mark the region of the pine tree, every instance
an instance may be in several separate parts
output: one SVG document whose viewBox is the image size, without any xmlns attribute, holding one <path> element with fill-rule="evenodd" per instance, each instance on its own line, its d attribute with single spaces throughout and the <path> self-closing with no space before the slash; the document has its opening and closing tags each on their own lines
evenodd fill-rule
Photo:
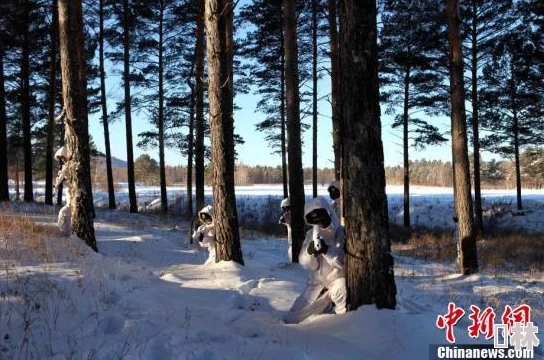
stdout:
<svg viewBox="0 0 544 360">
<path fill-rule="evenodd" d="M 469 275 L 478 272 L 477 252 L 471 193 L 466 124 L 463 63 L 461 36 L 460 27 L 461 23 L 458 0 L 446 0 L 448 27 L 448 41 L 450 45 L 450 74 L 451 108 L 452 151 L 454 182 L 454 190 L 455 213 L 458 218 L 458 222 L 459 262 L 459 267 L 462 274 Z"/>
<path fill-rule="evenodd" d="M 3 38 L 5 34 L 0 29 L 0 201 L 9 201 L 8 172 L 8 160 L 7 156 L 8 152 L 7 135 L 7 116 L 6 109 L 4 77 L 4 67 L 3 63 L 4 53 Z"/>
<path fill-rule="evenodd" d="M 281 156 L 284 173 L 284 197 L 288 197 L 287 152 L 285 108 L 285 73 L 284 36 L 281 0 L 257 0 L 243 7 L 240 12 L 243 25 L 247 27 L 246 35 L 241 44 L 240 54 L 248 61 L 243 69 L 246 73 L 243 83 L 250 84 L 261 97 L 257 103 L 256 110 L 264 115 L 264 119 L 256 124 L 257 131 L 263 132 L 273 154 L 277 154 Z M 300 102 L 305 103 L 309 101 L 312 94 L 301 89 L 310 87 L 303 85 L 313 78 L 309 64 L 313 63 L 312 26 L 312 8 L 308 2 L 302 1 L 296 1 L 297 8 L 298 40 L 304 42 L 298 61 Z M 301 131 L 309 129 L 309 125 L 301 123 Z M 302 116 L 311 114 L 310 110 L 304 110 Z M 322 32 L 320 28 L 319 36 Z"/>
<path fill-rule="evenodd" d="M 66 113 L 66 135 L 68 155 L 68 160 L 66 164 L 68 171 L 67 179 L 71 185 L 70 189 L 72 216 L 72 228 L 75 235 L 81 239 L 95 251 L 98 251 L 94 233 L 92 191 L 90 172 L 90 152 L 88 126 L 87 93 L 82 5 L 81 0 L 59 0 L 59 29 L 61 64 L 63 80 L 63 96 Z"/>
<path fill-rule="evenodd" d="M 205 24 L 204 20 L 205 4 L 205 0 L 195 0 L 197 5 L 196 20 L 195 69 L 195 147 L 194 151 L 195 155 L 195 196 L 197 211 L 204 207 L 204 169 L 204 160 L 205 152 L 204 141 L 205 131 L 204 108 L 204 73 L 205 51 L 205 34 L 204 30 Z"/>
<path fill-rule="evenodd" d="M 137 181 L 150 186 L 153 185 L 153 186 L 157 184 L 158 180 L 157 174 L 159 170 L 160 165 L 148 154 L 143 154 L 136 158 L 134 163 L 135 171 L 135 178 Z"/>
<path fill-rule="evenodd" d="M 210 111 L 210 122 L 212 142 L 213 185 L 214 222 L 216 241 L 216 261 L 226 260 L 244 264 L 241 248 L 234 185 L 234 136 L 233 113 L 233 8 L 232 0 L 205 0 L 205 17 L 206 25 L 209 84 L 208 91 Z"/>
<path fill-rule="evenodd" d="M 122 78 L 124 94 L 124 99 L 117 103 L 117 108 L 111 115 L 112 120 L 119 117 L 124 114 L 125 122 L 127 157 L 127 174 L 129 198 L 129 211 L 133 213 L 138 212 L 136 193 L 135 187 L 133 145 L 132 122 L 132 106 L 131 83 L 136 75 L 131 71 L 132 67 L 131 55 L 134 49 L 134 34 L 137 28 L 141 23 L 136 16 L 133 2 L 130 0 L 124 0 L 120 2 L 112 0 L 105 0 L 105 14 L 109 14 L 115 22 L 115 26 L 105 29 L 105 37 L 111 48 L 105 55 L 115 64 L 122 63 Z"/>
<path fill-rule="evenodd" d="M 8 1 L 1 3 L 8 11 L 2 15 L 5 22 L 4 34 L 4 76 L 6 96 L 7 133 L 8 143 L 14 146 L 15 152 L 8 152 L 8 162 L 14 162 L 14 158 L 19 156 L 18 151 L 22 150 L 24 163 L 25 179 L 25 201 L 33 201 L 33 172 L 42 170 L 45 148 L 40 140 L 42 120 L 47 118 L 47 87 L 43 85 L 47 83 L 48 48 L 49 24 L 47 17 L 50 13 L 50 1 L 30 0 L 26 1 Z"/>
<path fill-rule="evenodd" d="M 58 18 L 57 0 L 52 0 L 51 7 L 52 19 L 50 27 L 50 51 L 48 103 L 48 118 L 46 140 L 46 150 L 45 154 L 46 158 L 46 172 L 45 176 L 46 180 L 45 189 L 45 203 L 51 205 L 53 204 L 53 154 L 55 122 L 55 102 L 57 73 L 56 75 L 57 55 L 58 52 L 57 47 Z"/>
<path fill-rule="evenodd" d="M 247 80 L 253 86 L 257 87 L 256 92 L 262 96 L 257 103 L 256 109 L 266 115 L 265 119 L 256 124 L 256 130 L 266 134 L 265 138 L 275 153 L 280 154 L 285 176 L 283 180 L 284 197 L 288 197 L 287 155 L 285 125 L 285 106 L 284 45 L 283 22 L 281 7 L 281 0 L 272 1 L 256 1 L 243 7 L 240 12 L 240 17 L 249 29 L 242 43 L 241 55 L 249 61 L 244 69 L 249 76 Z"/>
<path fill-rule="evenodd" d="M 478 0 L 471 0 L 468 5 L 464 7 L 467 19 L 466 39 L 465 44 L 469 50 L 467 53 L 465 64 L 470 71 L 470 76 L 471 80 L 469 93 L 472 110 L 470 120 L 472 127 L 473 154 L 474 158 L 473 166 L 474 186 L 474 203 L 475 221 L 474 225 L 477 233 L 481 235 L 483 222 L 483 214 L 481 194 L 480 164 L 479 105 L 478 99 L 479 87 L 479 74 L 482 68 L 490 59 L 494 45 L 497 41 L 497 38 L 508 31 L 510 26 L 506 25 L 512 22 L 509 18 L 511 15 L 512 0 L 503 0 L 491 2 L 487 2 Z"/>
<path fill-rule="evenodd" d="M 340 180 L 341 166 L 340 162 L 341 156 L 341 140 L 340 131 L 342 115 L 341 116 L 340 79 L 340 68 L 339 45 L 337 23 L 337 0 L 328 0 L 328 23 L 330 42 L 331 74 L 331 101 L 332 123 L 334 160 L 335 180 Z"/>
<path fill-rule="evenodd" d="M 482 144 L 485 148 L 505 156 L 513 156 L 515 162 L 517 198 L 517 210 L 522 211 L 520 155 L 524 147 L 541 144 L 544 140 L 544 131 L 542 125 L 544 94 L 534 84 L 542 83 L 544 76 L 539 69 L 538 54 L 537 41 L 532 41 L 532 35 L 524 24 L 508 33 L 496 47 L 492 61 L 483 68 L 483 87 L 481 91 L 481 118 L 483 127 L 493 132 L 482 140 Z"/>
<path fill-rule="evenodd" d="M 145 96 L 147 98 L 146 103 L 150 103 L 148 114 L 152 124 L 156 126 L 156 131 L 148 132 L 139 136 L 152 137 L 159 152 L 159 168 L 161 212 L 166 213 L 168 209 L 165 168 L 165 129 L 166 125 L 165 112 L 165 35 L 165 16 L 171 1 L 160 0 L 152 3 L 138 4 L 135 8 L 143 24 L 135 40 L 137 50 L 133 62 L 142 69 L 134 84 L 145 89 L 153 88 L 153 93 Z M 141 146 L 141 142 L 137 145 Z"/>
<path fill-rule="evenodd" d="M 287 142 L 289 185 L 289 193 L 291 209 L 292 241 L 292 261 L 297 263 L 301 247 L 305 237 L 304 217 L 303 219 L 305 197 L 304 193 L 303 178 L 301 142 L 300 106 L 299 83 L 298 58 L 297 27 L 297 15 L 294 2 L 289 0 L 283 0 L 284 40 L 286 95 Z"/>
<path fill-rule="evenodd" d="M 396 289 L 393 270 L 393 263 L 388 235 L 388 223 L 387 200 L 385 192 L 385 172 L 383 166 L 383 149 L 381 134 L 378 76 L 376 0 L 343 0 L 340 8 L 341 30 L 342 28 L 340 45 L 341 57 L 343 133 L 342 175 L 343 183 L 343 201 L 346 236 L 346 280 L 348 295 L 348 309 L 353 310 L 364 304 L 375 303 L 378 308 L 394 309 L 396 304 Z"/>
<path fill-rule="evenodd" d="M 31 122 L 30 87 L 30 29 L 30 20 L 31 4 L 29 0 L 24 0 L 22 6 L 22 15 L 20 19 L 22 26 L 22 34 L 21 71 L 21 78 L 22 82 L 21 91 L 21 113 L 23 136 L 24 170 L 24 201 L 30 202 L 34 200 L 33 191 L 32 156 Z"/>
<path fill-rule="evenodd" d="M 143 95 L 141 103 L 145 105 L 140 111 L 149 117 L 152 124 L 156 126 L 156 130 L 149 131 L 139 134 L 140 140 L 138 147 L 154 147 L 159 149 L 159 160 L 160 168 L 164 169 L 164 148 L 175 148 L 180 150 L 182 154 L 192 157 L 194 142 L 194 125 L 189 124 L 194 116 L 194 88 L 196 44 L 194 37 L 198 5 L 194 0 L 186 3 L 178 1 L 162 1 L 148 7 L 149 14 L 146 20 L 145 29 L 139 36 L 137 42 L 138 53 L 135 60 L 141 70 L 142 75 L 138 84 L 147 94 Z M 161 194 L 163 206 L 162 210 L 166 212 L 166 185 L 165 172 L 161 169 Z M 182 133 L 182 128 L 189 128 L 189 134 Z M 193 162 L 191 158 L 189 166 L 190 169 Z"/>
<path fill-rule="evenodd" d="M 132 90 L 132 82 L 140 76 L 133 71 L 133 56 L 135 45 L 134 37 L 138 29 L 142 24 L 141 20 L 137 15 L 136 5 L 140 5 L 140 1 L 130 0 L 124 0 L 121 2 L 113 0 L 105 0 L 105 13 L 111 15 L 116 25 L 109 28 L 105 29 L 105 37 L 110 45 L 110 51 L 105 54 L 114 64 L 122 63 L 122 78 L 124 95 L 123 100 L 117 103 L 117 108 L 111 115 L 112 120 L 119 117 L 124 113 L 125 123 L 127 158 L 127 177 L 129 197 L 129 211 L 133 213 L 138 212 L 137 200 L 135 187 L 134 166 L 134 152 L 132 128 L 132 105 L 133 101 Z"/>
<path fill-rule="evenodd" d="M 188 84 L 191 89 L 190 103 L 189 126 L 189 132 L 187 138 L 187 182 L 186 180 L 187 196 L 186 212 L 187 217 L 193 217 L 193 193 L 192 189 L 193 181 L 194 137 L 195 109 L 195 87 L 193 82 L 194 78 L 194 70 L 192 76 L 188 80 Z M 192 231 L 193 229 L 189 230 Z"/>
<path fill-rule="evenodd" d="M 100 98 L 102 114 L 102 121 L 104 134 L 104 138 L 106 161 L 106 169 L 108 192 L 108 205 L 109 209 L 116 209 L 115 192 L 113 178 L 113 173 L 111 157 L 110 135 L 106 93 L 106 87 L 105 58 L 104 50 L 105 44 L 105 32 L 104 28 L 105 16 L 105 0 L 99 0 L 99 63 L 100 85 Z"/>
<path fill-rule="evenodd" d="M 318 167 L 317 169 L 318 151 L 318 93 L 318 36 L 318 0 L 312 0 L 312 193 L 314 198 L 317 197 L 317 175 Z"/>
<path fill-rule="evenodd" d="M 384 12 L 382 16 L 383 26 L 381 33 L 381 79 L 384 86 L 383 96 L 388 106 L 387 114 L 396 114 L 397 108 L 402 108 L 402 113 L 396 116 L 392 126 L 402 128 L 403 138 L 404 196 L 404 229 L 410 229 L 410 172 L 409 167 L 410 163 L 409 148 L 413 146 L 417 149 L 423 148 L 428 145 L 436 145 L 446 141 L 436 126 L 423 119 L 414 117 L 414 113 L 424 110 L 434 103 L 442 100 L 436 93 L 427 90 L 440 87 L 444 79 L 441 73 L 437 69 L 442 56 L 435 45 L 442 41 L 433 16 L 436 11 L 434 3 L 422 1 L 416 2 L 405 0 L 390 0 L 385 3 Z"/>
</svg>

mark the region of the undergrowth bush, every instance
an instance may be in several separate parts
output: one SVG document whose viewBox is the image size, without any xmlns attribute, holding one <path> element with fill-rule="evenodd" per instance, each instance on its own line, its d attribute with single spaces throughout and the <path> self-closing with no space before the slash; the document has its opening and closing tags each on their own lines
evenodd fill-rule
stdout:
<svg viewBox="0 0 544 360">
<path fill-rule="evenodd" d="M 393 248 L 398 255 L 420 258 L 425 260 L 442 261 L 454 261 L 457 257 L 455 244 L 452 240 L 452 234 L 450 230 L 432 229 L 415 229 L 409 232 L 398 226 L 392 226 L 391 229 Z"/>
<path fill-rule="evenodd" d="M 544 271 L 544 234 L 530 233 L 519 231 L 504 231 L 490 234 L 477 241 L 478 259 L 480 269 L 493 270 L 499 269 L 521 271 Z M 451 230 L 431 229 L 416 229 L 408 231 L 397 225 L 392 225 L 390 231 L 393 249 L 397 255 L 408 256 L 433 261 L 451 262 L 456 260 L 457 256 L 456 245 L 453 240 Z"/>
<path fill-rule="evenodd" d="M 0 249 L 1 253 L 0 260 L 24 260 L 28 258 L 36 259 L 45 262 L 49 262 L 46 240 L 59 234 L 56 227 L 40 225 L 24 215 L 8 214 L 4 213 L 0 215 Z"/>
</svg>

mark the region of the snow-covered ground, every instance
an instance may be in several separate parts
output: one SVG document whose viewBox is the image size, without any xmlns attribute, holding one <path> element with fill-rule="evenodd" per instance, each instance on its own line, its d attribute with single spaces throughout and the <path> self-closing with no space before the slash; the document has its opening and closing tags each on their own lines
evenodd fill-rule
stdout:
<svg viewBox="0 0 544 360">
<path fill-rule="evenodd" d="M 481 336 L 475 340 L 468 336 L 470 305 L 494 308 L 499 320 L 506 305 L 529 304 L 532 308 L 532 320 L 544 329 L 544 274 L 535 272 L 507 276 L 503 273 L 459 276 L 454 263 L 435 263 L 399 256 L 394 257 L 398 306 L 396 310 L 378 310 L 373 306 L 365 306 L 343 315 L 326 314 L 314 316 L 297 325 L 284 325 L 282 318 L 305 284 L 306 272 L 296 264 L 287 264 L 287 242 L 283 239 L 242 232 L 242 245 L 245 267 L 231 262 L 203 265 L 206 253 L 185 243 L 188 236 L 188 224 L 182 220 L 98 209 L 95 226 L 100 253 L 93 253 L 77 239 L 47 238 L 41 259 L 17 246 L 17 241 L 4 241 L 9 234 L 0 235 L 0 257 L 2 264 L 0 291 L 0 359 L 312 359 L 428 359 L 430 344 L 446 344 L 446 332 L 436 327 L 437 316 L 446 314 L 451 301 L 467 313 L 453 329 L 457 344 L 490 343 Z M 449 226 L 452 211 L 451 190 L 414 187 L 412 197 L 412 218 L 419 224 Z M 544 191 L 524 194 L 526 216 L 515 216 L 504 210 L 500 223 L 541 231 L 544 217 Z M 263 187 L 237 188 L 238 199 L 247 198 L 244 206 L 254 212 L 262 211 L 261 207 L 281 197 L 281 187 Z M 0 217 L 23 213 L 38 221 L 53 224 L 55 208 L 33 205 L 4 205 L 0 210 Z M 515 197 L 512 191 L 492 192 L 485 191 L 485 204 L 506 207 Z M 388 187 L 390 217 L 402 219 L 402 195 L 398 188 Z M 534 358 L 543 358 L 542 329 L 538 335 L 541 343 Z"/>
</svg>

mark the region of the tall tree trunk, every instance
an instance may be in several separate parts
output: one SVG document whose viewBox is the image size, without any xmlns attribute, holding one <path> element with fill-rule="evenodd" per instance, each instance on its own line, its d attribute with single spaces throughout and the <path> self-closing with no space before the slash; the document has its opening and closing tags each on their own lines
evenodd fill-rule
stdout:
<svg viewBox="0 0 544 360">
<path fill-rule="evenodd" d="M 194 144 L 195 100 L 195 89 L 191 79 L 189 79 L 188 83 L 191 90 L 191 99 L 190 103 L 189 124 L 188 144 L 187 161 L 187 194 L 186 215 L 190 218 L 193 214 L 192 187 L 193 179 L 193 166 Z"/>
<path fill-rule="evenodd" d="M 346 230 L 346 280 L 348 296 L 348 309 L 353 310 L 364 304 L 375 303 L 378 308 L 394 309 L 396 304 L 396 289 L 388 230 L 388 221 L 387 200 L 385 192 L 385 171 L 383 165 L 383 149 L 381 133 L 378 78 L 376 4 L 376 0 L 343 0 L 340 12 L 342 30 L 340 48 L 341 53 L 343 117 L 343 144 L 342 167 L 344 215 Z"/>
<path fill-rule="evenodd" d="M 451 102 L 452 144 L 452 154 L 455 192 L 454 198 L 456 213 L 458 220 L 458 235 L 460 243 L 460 271 L 465 275 L 478 272 L 477 253 L 472 205 L 466 124 L 463 70 L 463 62 L 460 29 L 459 0 L 446 0 L 448 25 L 448 39 L 450 47 L 450 80 Z"/>
<path fill-rule="evenodd" d="M 304 210 L 305 197 L 304 192 L 301 147 L 300 103 L 299 90 L 298 63 L 297 29 L 295 1 L 287 0 L 283 0 L 284 33 L 285 37 L 284 45 L 285 61 L 286 97 L 287 130 L 288 152 L 289 192 L 290 194 L 292 237 L 292 262 L 297 263 L 301 247 L 305 237 Z"/>
<path fill-rule="evenodd" d="M 56 205 L 62 208 L 63 204 L 63 183 L 61 183 L 57 188 L 57 192 Z M 65 127 L 62 127 L 58 146 L 61 147 L 65 145 L 64 141 L 65 135 Z M 62 162 L 60 165 L 62 166 Z"/>
<path fill-rule="evenodd" d="M 160 12 L 159 17 L 159 36 L 158 73 L 158 95 L 159 101 L 158 114 L 159 160 L 160 184 L 161 208 L 162 213 L 166 213 L 168 210 L 165 167 L 165 153 L 164 130 L 164 74 L 163 63 L 164 62 L 163 55 L 163 33 L 164 11 L 164 0 L 160 0 L 159 3 Z"/>
<path fill-rule="evenodd" d="M 197 0 L 198 6 L 196 24 L 195 65 L 195 144 L 195 184 L 196 206 L 198 212 L 204 207 L 205 200 L 204 193 L 205 174 L 204 161 L 204 86 L 203 82 L 204 78 L 205 35 L 204 28 L 204 0 Z"/>
<path fill-rule="evenodd" d="M 474 167 L 473 171 L 474 185 L 474 208 L 475 214 L 474 219 L 474 223 L 476 235 L 482 235 L 483 229 L 483 214 L 481 193 L 480 158 L 479 124 L 478 82 L 478 45 L 477 36 L 478 0 L 472 0 L 472 46 L 471 61 L 472 67 L 471 72 L 472 94 L 472 118 L 473 140 L 473 145 Z"/>
<path fill-rule="evenodd" d="M 341 116 L 340 77 L 340 62 L 338 38 L 336 12 L 337 0 L 328 0 L 328 19 L 330 35 L 331 70 L 331 99 L 332 121 L 334 160 L 335 180 L 340 180 L 341 167 L 340 163 L 341 155 L 341 146 L 340 127 L 342 116 Z"/>
<path fill-rule="evenodd" d="M 285 63 L 284 40 L 284 32 L 282 28 L 280 44 L 281 48 L 281 72 L 280 81 L 281 85 L 280 96 L 280 108 L 281 130 L 281 145 L 282 167 L 282 175 L 283 193 L 285 199 L 289 196 L 288 187 L 288 176 L 287 159 L 286 126 L 285 103 Z"/>
<path fill-rule="evenodd" d="M 30 22 L 29 18 L 30 6 L 29 0 L 25 0 L 23 5 L 24 17 L 23 43 L 22 46 L 21 73 L 22 88 L 21 91 L 21 103 L 23 138 L 24 164 L 24 201 L 29 202 L 33 202 L 32 158 L 31 127 L 30 96 L 30 72 L 29 55 L 30 51 L 29 46 L 29 30 Z"/>
<path fill-rule="evenodd" d="M 53 205 L 53 154 L 55 122 L 55 108 L 56 82 L 57 41 L 58 23 L 58 9 L 57 0 L 52 0 L 52 19 L 50 33 L 50 40 L 51 44 L 50 53 L 49 76 L 48 93 L 48 120 L 46 138 L 46 168 L 45 199 L 45 203 L 49 205 Z"/>
<path fill-rule="evenodd" d="M 15 173 L 16 183 L 15 187 L 16 197 L 15 196 L 16 201 L 20 201 L 20 179 L 19 160 L 20 156 L 19 149 L 20 148 L 16 147 L 15 156 Z"/>
<path fill-rule="evenodd" d="M 65 124 L 68 156 L 67 169 L 68 180 L 70 184 L 72 227 L 74 233 L 96 252 L 97 246 L 94 231 L 92 193 L 90 170 L 90 153 L 88 127 L 86 69 L 84 49 L 83 21 L 81 0 L 59 0 L 59 23 L 61 66 L 63 85 L 63 97 L 66 113 Z"/>
<path fill-rule="evenodd" d="M 116 209 L 115 192 L 114 188 L 112 167 L 110 142 L 109 123 L 107 109 L 106 89 L 105 80 L 104 51 L 104 0 L 100 0 L 99 9 L 99 63 L 101 94 L 102 124 L 103 122 L 104 140 L 105 144 L 106 160 L 107 183 L 108 189 L 109 209 Z"/>
<path fill-rule="evenodd" d="M 405 75 L 404 84 L 404 95 L 403 118 L 403 168 L 404 172 L 403 177 L 404 190 L 403 199 L 404 210 L 403 219 L 403 223 L 405 230 L 409 230 L 411 225 L 410 216 L 410 180 L 409 147 L 409 96 L 410 74 L 410 69 L 408 68 Z"/>
<path fill-rule="evenodd" d="M 233 5 L 232 0 L 206 0 L 205 16 L 207 35 L 207 47 L 209 82 L 208 92 L 210 111 L 210 122 L 212 145 L 214 219 L 216 252 L 216 261 L 226 260 L 244 264 L 241 248 L 237 214 L 234 181 L 234 144 L 232 63 L 233 53 Z"/>
<path fill-rule="evenodd" d="M 317 140 L 318 132 L 318 118 L 317 95 L 318 97 L 317 88 L 318 77 L 317 70 L 317 29 L 318 25 L 317 18 L 317 0 L 312 0 L 312 48 L 313 54 L 312 69 L 313 91 L 312 97 L 313 113 L 313 123 L 312 127 L 313 131 L 312 138 L 312 180 L 313 198 L 317 197 L 317 168 L 318 150 L 317 146 L 318 144 Z"/>
<path fill-rule="evenodd" d="M 9 201 L 8 170 L 7 141 L 7 124 L 6 103 L 5 96 L 4 73 L 3 59 L 4 55 L 4 47 L 2 37 L 3 35 L 0 31 L 0 201 Z"/>
<path fill-rule="evenodd" d="M 135 186 L 134 166 L 133 147 L 132 125 L 131 110 L 130 72 L 130 27 L 131 17 L 129 0 L 124 0 L 123 3 L 124 18 L 123 25 L 124 63 L 123 76 L 124 84 L 125 116 L 126 132 L 128 187 L 129 193 L 129 211 L 132 213 L 138 213 L 137 200 Z"/>
<path fill-rule="evenodd" d="M 519 123 L 518 114 L 516 109 L 514 109 L 514 135 L 513 133 L 514 139 L 514 150 L 515 164 L 516 184 L 516 188 L 517 208 L 518 212 L 523 210 L 522 204 L 521 187 L 522 189 L 521 180 L 521 173 L 520 156 L 519 133 Z"/>
</svg>

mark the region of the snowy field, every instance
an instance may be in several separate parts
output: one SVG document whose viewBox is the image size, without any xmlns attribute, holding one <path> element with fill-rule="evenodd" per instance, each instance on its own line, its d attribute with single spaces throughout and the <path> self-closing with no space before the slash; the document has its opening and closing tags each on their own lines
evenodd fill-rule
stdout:
<svg viewBox="0 0 544 360">
<path fill-rule="evenodd" d="M 373 306 L 365 306 L 343 315 L 326 314 L 314 316 L 297 325 L 284 325 L 282 318 L 304 286 L 307 273 L 297 265 L 287 263 L 287 242 L 282 238 L 256 236 L 254 232 L 242 231 L 242 245 L 245 267 L 228 261 L 204 266 L 205 252 L 186 243 L 189 225 L 181 219 L 98 209 L 95 225 L 99 254 L 92 252 L 74 237 L 67 239 L 47 237 L 38 255 L 17 245 L 30 239 L 6 239 L 10 234 L 0 235 L 0 249 L 2 265 L 0 289 L 0 359 L 268 359 L 429 359 L 429 344 L 446 344 L 446 330 L 436 328 L 437 315 L 446 315 L 449 301 L 466 310 L 466 314 L 453 329 L 457 344 L 493 343 L 482 336 L 474 340 L 468 334 L 470 305 L 494 308 L 498 324 L 506 306 L 531 305 L 531 320 L 542 329 L 538 334 L 541 344 L 536 350 L 535 359 L 543 358 L 544 322 L 544 274 L 536 271 L 507 275 L 503 272 L 465 276 L 458 275 L 455 263 L 434 263 L 395 255 L 395 270 L 398 306 L 396 310 L 378 310 Z M 543 232 L 544 208 L 544 191 L 523 191 L 525 216 L 515 216 L 515 191 L 484 191 L 484 206 L 490 214 L 495 211 L 494 226 L 507 226 Z M 412 187 L 412 218 L 415 224 L 451 228 L 452 189 Z M 237 187 L 238 206 L 248 213 L 262 214 L 279 210 L 281 186 Z M 0 204 L 0 218 L 22 214 L 52 227 L 56 208 L 40 205 Z M 402 188 L 387 187 L 391 220 L 402 221 Z M 169 196 L 182 202 L 184 189 L 170 189 Z M 158 193 L 156 188 L 138 188 L 139 193 Z M 117 194 L 119 205 L 126 203 L 126 194 Z M 325 187 L 320 187 L 320 194 L 326 195 Z"/>
<path fill-rule="evenodd" d="M 522 196 L 524 216 L 517 216 L 516 193 L 515 189 L 505 190 L 484 190 L 482 192 L 482 200 L 484 212 L 484 226 L 491 230 L 503 228 L 511 230 L 520 229 L 527 231 L 544 233 L 544 190 L 522 189 Z M 283 229 L 276 225 L 283 193 L 281 185 L 236 186 L 238 213 L 241 227 L 251 229 L 259 228 L 274 229 Z M 453 188 L 417 186 L 410 186 L 410 209 L 412 226 L 416 228 L 420 226 L 447 229 L 453 229 Z M 139 212 L 158 212 L 160 208 L 160 189 L 155 187 L 136 186 Z M 398 185 L 390 185 L 386 187 L 390 221 L 399 224 L 403 224 L 403 187 Z M 168 187 L 169 211 L 176 216 L 181 216 L 185 213 L 187 196 L 185 187 Z M 128 210 L 128 189 L 126 183 L 120 183 L 116 189 L 116 201 L 118 209 Z M 108 208 L 108 192 L 99 191 L 93 193 L 95 207 Z M 38 202 L 43 202 L 44 182 L 35 182 L 35 197 Z M 327 184 L 318 186 L 318 195 L 328 197 Z M 206 204 L 212 202 L 212 187 L 205 187 Z M 305 185 L 306 198 L 309 198 L 312 191 L 311 185 Z M 46 209 L 45 211 L 54 212 L 55 210 Z M 193 204 L 197 203 L 193 196 Z M 15 192 L 11 191 L 13 198 Z"/>
</svg>

